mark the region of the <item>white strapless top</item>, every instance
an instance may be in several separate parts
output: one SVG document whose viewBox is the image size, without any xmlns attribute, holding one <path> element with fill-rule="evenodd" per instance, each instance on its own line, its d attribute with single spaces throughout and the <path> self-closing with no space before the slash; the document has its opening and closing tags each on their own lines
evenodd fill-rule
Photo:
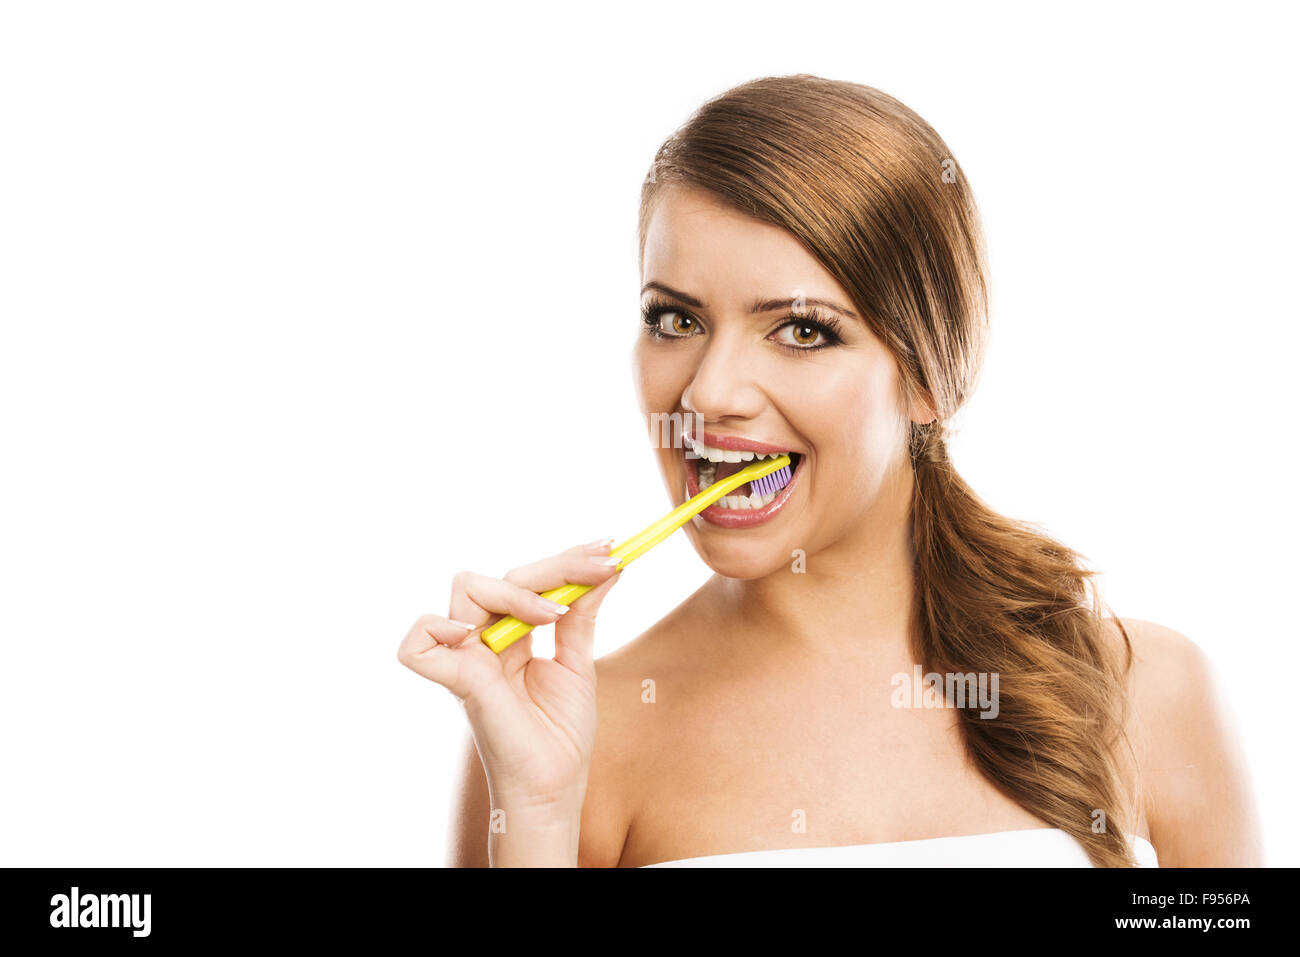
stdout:
<svg viewBox="0 0 1300 957">
<path fill-rule="evenodd" d="M 1027 829 L 907 841 L 824 847 L 779 849 L 711 855 L 645 865 L 649 867 L 1087 867 L 1093 866 L 1081 844 L 1067 832 L 1058 828 Z M 1144 838 L 1133 837 L 1132 845 L 1138 867 L 1159 867 L 1154 846 Z"/>
</svg>

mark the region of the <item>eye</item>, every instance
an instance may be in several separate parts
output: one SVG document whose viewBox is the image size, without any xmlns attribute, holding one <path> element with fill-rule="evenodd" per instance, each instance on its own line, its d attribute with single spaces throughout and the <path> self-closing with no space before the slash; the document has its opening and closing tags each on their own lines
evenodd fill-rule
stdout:
<svg viewBox="0 0 1300 957">
<path fill-rule="evenodd" d="M 695 318 L 686 313 L 666 305 L 649 304 L 643 310 L 643 319 L 649 334 L 656 338 L 681 338 L 693 335 L 698 331 L 699 323 Z"/>
<path fill-rule="evenodd" d="M 682 335 L 689 335 L 696 327 L 694 319 L 679 312 L 670 312 L 660 316 L 659 327 L 661 331 Z M 669 320 L 666 329 L 663 320 L 666 316 Z"/>
<path fill-rule="evenodd" d="M 833 332 L 825 325 L 812 319 L 792 319 L 772 334 L 777 341 L 783 345 L 799 349 L 819 349 L 838 341 Z"/>
</svg>

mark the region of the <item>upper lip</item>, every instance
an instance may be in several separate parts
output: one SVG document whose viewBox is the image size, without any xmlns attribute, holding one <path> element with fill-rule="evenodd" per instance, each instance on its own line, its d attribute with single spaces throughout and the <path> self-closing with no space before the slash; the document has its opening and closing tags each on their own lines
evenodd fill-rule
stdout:
<svg viewBox="0 0 1300 957">
<path fill-rule="evenodd" d="M 775 445 L 758 441 L 744 437 L 707 432 L 702 432 L 698 436 L 692 433 L 685 433 L 685 439 L 689 442 L 702 443 L 710 447 L 726 450 L 743 451 L 750 451 L 758 453 L 782 453 L 794 451 L 787 446 Z"/>
</svg>

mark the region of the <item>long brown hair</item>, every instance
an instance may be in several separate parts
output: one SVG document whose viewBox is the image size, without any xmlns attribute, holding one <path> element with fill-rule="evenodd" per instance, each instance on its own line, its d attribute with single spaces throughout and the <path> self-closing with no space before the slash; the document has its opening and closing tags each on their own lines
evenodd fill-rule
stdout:
<svg viewBox="0 0 1300 957">
<path fill-rule="evenodd" d="M 1125 679 L 1133 655 L 1128 636 L 1116 618 L 1122 643 L 1109 639 L 1100 596 L 1082 556 L 1030 524 L 1008 518 L 989 508 L 954 470 L 946 448 L 947 423 L 973 393 L 988 340 L 988 289 L 983 231 L 971 189 L 946 144 L 928 124 L 901 102 L 871 87 L 802 74 L 754 79 L 708 100 L 660 147 L 642 189 L 638 230 L 641 253 L 656 198 L 667 185 L 680 184 L 709 191 L 734 209 L 794 234 L 848 292 L 873 332 L 896 356 L 915 479 L 912 518 L 916 581 L 911 633 L 915 658 L 934 673 L 999 675 L 997 718 L 983 718 L 973 707 L 960 710 L 966 751 L 984 776 L 1020 806 L 1078 839 L 1097 866 L 1132 866 L 1126 830 L 1135 821 L 1136 802 L 1124 780 L 1126 766 L 1116 745 L 1127 742 Z M 910 422 L 920 400 L 936 418 L 925 426 Z"/>
</svg>

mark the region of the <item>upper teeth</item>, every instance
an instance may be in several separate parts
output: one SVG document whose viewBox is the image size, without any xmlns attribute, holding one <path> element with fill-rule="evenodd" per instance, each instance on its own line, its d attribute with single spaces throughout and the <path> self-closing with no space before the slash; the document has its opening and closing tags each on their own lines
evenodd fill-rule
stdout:
<svg viewBox="0 0 1300 957">
<path fill-rule="evenodd" d="M 724 462 L 738 463 L 773 457 L 788 453 L 781 452 L 767 453 L 758 453 L 746 450 L 730 450 L 715 448 L 687 437 L 686 442 L 689 448 L 699 457 L 715 463 Z"/>
</svg>

